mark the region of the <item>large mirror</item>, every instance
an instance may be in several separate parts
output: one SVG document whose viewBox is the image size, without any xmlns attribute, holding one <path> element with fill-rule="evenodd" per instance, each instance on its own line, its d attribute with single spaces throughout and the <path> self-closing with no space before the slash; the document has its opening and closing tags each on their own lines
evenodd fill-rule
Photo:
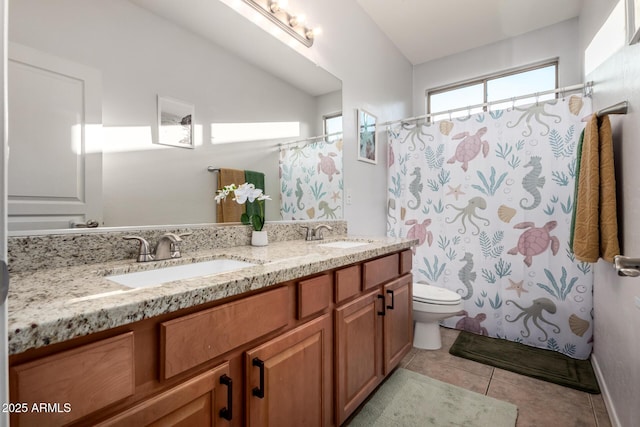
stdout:
<svg viewBox="0 0 640 427">
<path fill-rule="evenodd" d="M 341 81 L 247 20 L 221 0 L 56 0 L 9 0 L 9 141 L 11 152 L 9 170 L 9 230 L 57 229 L 96 218 L 104 227 L 210 223 L 215 221 L 216 174 L 208 169 L 227 168 L 264 172 L 266 193 L 274 199 L 266 204 L 266 220 L 280 220 L 280 144 L 324 133 L 324 118 L 341 113 Z M 158 98 L 166 99 L 193 113 L 192 144 L 158 145 Z M 27 139 L 38 143 L 21 150 L 21 141 Z M 93 146 L 101 147 L 98 161 L 92 150 Z"/>
</svg>

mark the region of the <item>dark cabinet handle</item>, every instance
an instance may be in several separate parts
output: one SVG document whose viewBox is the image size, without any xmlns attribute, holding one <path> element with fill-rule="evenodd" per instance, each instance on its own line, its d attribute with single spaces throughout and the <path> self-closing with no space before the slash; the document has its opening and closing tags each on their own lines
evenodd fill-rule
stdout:
<svg viewBox="0 0 640 427">
<path fill-rule="evenodd" d="M 252 391 L 253 396 L 255 396 L 259 398 L 264 398 L 264 362 L 258 358 L 257 357 L 252 360 L 252 365 L 255 366 L 259 367 L 260 371 L 260 383 L 259 387 L 255 387 Z"/>
<path fill-rule="evenodd" d="M 386 314 L 386 306 L 385 297 L 382 295 L 378 294 L 377 297 L 378 299 L 382 299 L 382 311 L 378 311 L 377 315 L 385 316 Z"/>
<path fill-rule="evenodd" d="M 232 419 L 232 393 L 233 395 L 232 386 L 232 379 L 225 374 L 220 377 L 220 383 L 228 387 L 227 394 L 227 406 L 221 409 L 219 415 L 222 418 L 231 421 Z"/>
<path fill-rule="evenodd" d="M 386 292 L 391 295 L 391 305 L 387 305 L 386 308 L 389 309 L 393 310 L 394 308 L 394 291 L 392 290 L 387 290 Z"/>
</svg>

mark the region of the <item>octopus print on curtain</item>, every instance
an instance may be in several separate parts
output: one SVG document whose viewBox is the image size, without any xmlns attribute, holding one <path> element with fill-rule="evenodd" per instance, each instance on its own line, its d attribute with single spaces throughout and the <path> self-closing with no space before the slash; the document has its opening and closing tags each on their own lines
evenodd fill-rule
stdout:
<svg viewBox="0 0 640 427">
<path fill-rule="evenodd" d="M 283 147 L 280 152 L 279 172 L 280 178 L 280 191 L 281 201 L 280 210 L 282 219 L 287 220 L 314 219 L 337 219 L 343 217 L 343 184 L 342 139 L 330 142 L 324 141 L 309 143 L 303 146 Z"/>
<path fill-rule="evenodd" d="M 557 351 L 577 359 L 586 359 L 592 350 L 592 269 L 590 264 L 577 261 L 568 244 L 574 197 L 577 143 L 584 124 L 581 119 L 591 112 L 590 99 L 572 95 L 570 98 L 497 111 L 491 111 L 428 125 L 401 125 L 389 130 L 388 181 L 388 236 L 418 238 L 414 254 L 414 279 L 449 289 L 460 294 L 464 302 L 464 311 L 444 321 L 446 326 Z"/>
</svg>

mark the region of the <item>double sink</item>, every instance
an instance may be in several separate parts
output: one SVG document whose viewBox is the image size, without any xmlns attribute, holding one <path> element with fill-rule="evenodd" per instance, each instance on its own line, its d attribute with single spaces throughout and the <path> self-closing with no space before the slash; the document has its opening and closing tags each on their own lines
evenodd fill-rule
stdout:
<svg viewBox="0 0 640 427">
<path fill-rule="evenodd" d="M 192 263 L 174 266 L 163 267 L 150 270 L 133 272 L 121 274 L 105 276 L 105 278 L 116 283 L 135 289 L 155 286 L 174 281 L 220 274 L 255 266 L 259 264 L 250 262 L 233 259 L 220 258 L 211 260 Z M 371 242 L 359 240 L 338 240 L 316 245 L 322 248 L 328 248 L 347 249 L 367 245 Z"/>
</svg>

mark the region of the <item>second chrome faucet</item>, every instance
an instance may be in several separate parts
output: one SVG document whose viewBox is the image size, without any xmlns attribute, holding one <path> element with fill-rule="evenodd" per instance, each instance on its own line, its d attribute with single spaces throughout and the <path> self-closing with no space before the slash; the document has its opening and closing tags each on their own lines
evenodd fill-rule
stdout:
<svg viewBox="0 0 640 427">
<path fill-rule="evenodd" d="M 300 226 L 305 229 L 306 229 L 306 233 L 305 240 L 310 241 L 317 240 L 321 240 L 325 237 L 323 235 L 323 230 L 327 230 L 331 231 L 333 228 L 325 224 L 321 224 L 314 227 L 304 225 Z"/>
<path fill-rule="evenodd" d="M 124 239 L 129 240 L 138 240 L 140 245 L 139 248 L 137 261 L 139 262 L 158 261 L 168 259 L 179 258 L 181 257 L 180 246 L 183 237 L 190 235 L 192 233 L 173 234 L 175 233 L 166 233 L 161 236 L 156 245 L 155 251 L 152 252 L 148 241 L 140 236 L 124 236 Z"/>
</svg>

